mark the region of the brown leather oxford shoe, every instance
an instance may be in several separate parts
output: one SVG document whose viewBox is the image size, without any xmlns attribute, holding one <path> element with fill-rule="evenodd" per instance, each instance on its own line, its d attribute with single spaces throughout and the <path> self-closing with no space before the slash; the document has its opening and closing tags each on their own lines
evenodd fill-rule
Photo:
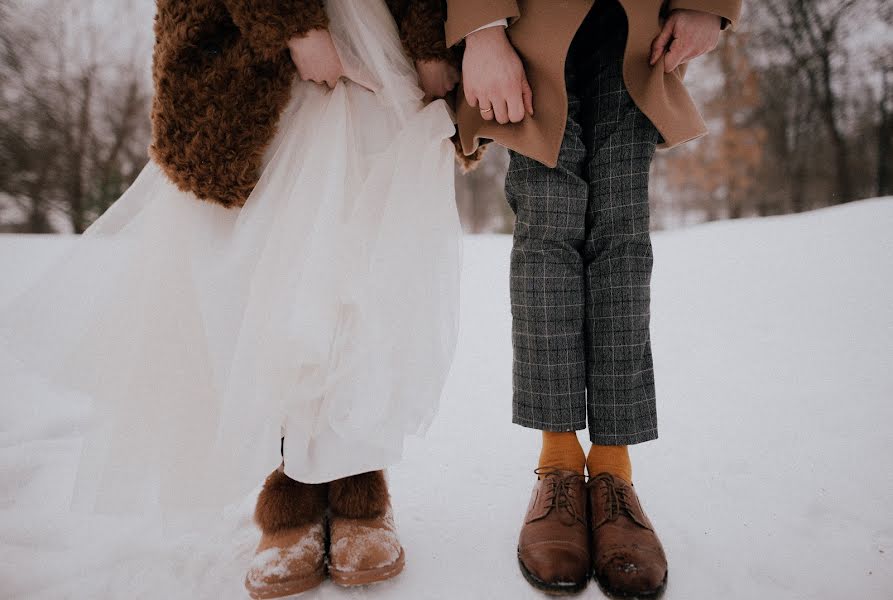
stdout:
<svg viewBox="0 0 893 600">
<path fill-rule="evenodd" d="M 538 470 L 540 477 L 534 487 L 520 535 L 518 557 L 521 571 L 531 585 L 549 594 L 558 595 L 577 593 L 585 588 L 590 577 L 591 561 L 587 520 L 587 498 L 584 477 L 574 472 L 554 470 L 546 472 Z"/>
<path fill-rule="evenodd" d="M 631 484 L 608 473 L 602 473 L 591 479 L 588 485 L 593 546 L 593 569 L 596 580 L 603 591 L 610 596 L 622 598 L 656 598 L 662 594 L 666 586 L 668 569 L 666 557 L 660 541 L 643 509 Z"/>
</svg>

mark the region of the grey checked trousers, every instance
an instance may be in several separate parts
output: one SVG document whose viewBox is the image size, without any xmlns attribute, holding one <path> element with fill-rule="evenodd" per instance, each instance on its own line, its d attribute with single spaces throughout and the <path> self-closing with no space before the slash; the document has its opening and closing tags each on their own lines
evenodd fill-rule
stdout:
<svg viewBox="0 0 893 600">
<path fill-rule="evenodd" d="M 511 263 L 511 285 L 513 360 L 513 422 L 524 426 L 551 431 L 575 431 L 588 428 L 592 442 L 601 445 L 628 445 L 657 438 L 656 407 L 649 327 L 652 250 L 649 231 L 648 174 L 659 133 L 629 97 L 622 78 L 623 49 L 626 36 L 626 17 L 616 3 L 604 0 L 596 5 L 573 42 L 566 66 L 569 113 L 557 167 L 552 169 L 520 154 L 512 153 L 505 191 L 516 218 Z"/>
</svg>

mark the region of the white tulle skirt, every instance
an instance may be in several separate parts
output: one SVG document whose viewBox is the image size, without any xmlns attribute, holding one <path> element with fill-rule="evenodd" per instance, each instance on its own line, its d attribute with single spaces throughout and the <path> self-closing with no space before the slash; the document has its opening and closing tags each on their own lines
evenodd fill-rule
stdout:
<svg viewBox="0 0 893 600">
<path fill-rule="evenodd" d="M 253 490 L 280 461 L 280 436 L 284 436 L 284 462 L 287 475 L 304 482 L 322 482 L 391 465 L 401 457 L 404 435 L 421 431 L 434 415 L 455 347 L 461 238 L 453 187 L 452 119 L 442 100 L 424 106 L 413 66 L 404 54 L 394 23 L 383 1 L 328 0 L 331 30 L 349 77 L 365 85 L 342 81 L 334 90 L 298 81 L 256 188 L 241 211 L 225 210 L 177 190 L 154 163 L 148 165 L 133 185 L 31 289 L 0 313 L 0 336 L 27 365 L 59 385 L 86 393 L 94 401 L 96 429 L 86 433 L 75 504 L 99 511 L 140 510 L 155 504 L 175 508 L 219 507 Z"/>
</svg>

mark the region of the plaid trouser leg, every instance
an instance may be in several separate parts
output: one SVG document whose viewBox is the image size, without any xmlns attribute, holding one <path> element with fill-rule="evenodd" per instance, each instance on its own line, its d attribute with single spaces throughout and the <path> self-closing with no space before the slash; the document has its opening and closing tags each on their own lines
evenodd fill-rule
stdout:
<svg viewBox="0 0 893 600">
<path fill-rule="evenodd" d="M 569 101 L 569 116 L 557 168 L 551 169 L 523 155 L 512 152 L 506 183 L 506 195 L 516 215 L 511 263 L 512 340 L 514 353 L 513 372 L 513 421 L 521 425 L 547 431 L 573 431 L 586 428 L 586 390 L 585 348 L 583 334 L 585 291 L 584 268 L 580 252 L 585 241 L 585 224 L 588 199 L 588 184 L 583 176 L 587 154 L 582 139 L 582 129 L 575 119 L 580 109 L 580 100 L 572 95 Z"/>
<path fill-rule="evenodd" d="M 648 189 L 649 169 L 659 134 L 653 125 L 630 98 L 622 79 L 622 52 L 598 52 L 585 57 L 586 82 L 581 92 L 587 122 L 585 143 L 590 152 L 587 170 L 589 185 L 588 227 L 583 253 L 586 277 L 585 341 L 586 345 L 589 431 L 592 442 L 601 445 L 627 445 L 657 438 L 655 393 L 649 329 L 652 250 L 649 229 Z"/>
<path fill-rule="evenodd" d="M 513 152 L 506 182 L 507 197 L 517 217 L 511 263 L 514 366 L 513 422 L 541 430 L 566 431 L 586 428 L 587 415 L 592 442 L 605 445 L 626 445 L 657 437 L 654 387 L 649 332 L 649 301 L 652 258 L 647 194 L 649 165 L 660 134 L 630 99 L 622 80 L 622 57 L 625 44 L 625 17 L 618 3 L 597 3 L 573 44 L 566 71 L 570 116 L 555 170 Z"/>
</svg>

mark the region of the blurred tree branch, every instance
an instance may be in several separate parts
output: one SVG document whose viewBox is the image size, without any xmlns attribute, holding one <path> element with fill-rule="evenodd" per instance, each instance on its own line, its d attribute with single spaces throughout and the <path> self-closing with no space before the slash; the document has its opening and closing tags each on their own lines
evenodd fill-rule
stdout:
<svg viewBox="0 0 893 600">
<path fill-rule="evenodd" d="M 145 74 L 133 64 L 115 62 L 113 53 L 100 47 L 98 30 L 72 24 L 53 9 L 63 4 L 53 1 L 41 8 L 13 8 L 7 0 L 0 4 L 0 80 L 4 102 L 0 112 L 0 197 L 24 211 L 24 219 L 16 228 L 32 232 L 53 231 L 56 216 L 67 219 L 73 231 L 80 233 L 124 191 L 145 163 L 149 132 L 148 120 L 150 95 Z M 64 40 L 73 40 L 74 48 L 67 46 Z"/>
<path fill-rule="evenodd" d="M 796 73 L 805 77 L 834 149 L 838 203 L 854 199 L 853 187 L 849 167 L 849 156 L 846 138 L 841 121 L 840 99 L 835 91 L 836 86 L 835 71 L 832 65 L 833 57 L 843 56 L 844 50 L 840 43 L 842 22 L 852 15 L 858 0 L 849 0 L 832 2 L 812 0 L 770 0 L 760 4 L 776 23 L 776 27 L 767 29 L 764 33 L 773 39 L 773 45 L 788 52 L 789 63 Z"/>
</svg>

